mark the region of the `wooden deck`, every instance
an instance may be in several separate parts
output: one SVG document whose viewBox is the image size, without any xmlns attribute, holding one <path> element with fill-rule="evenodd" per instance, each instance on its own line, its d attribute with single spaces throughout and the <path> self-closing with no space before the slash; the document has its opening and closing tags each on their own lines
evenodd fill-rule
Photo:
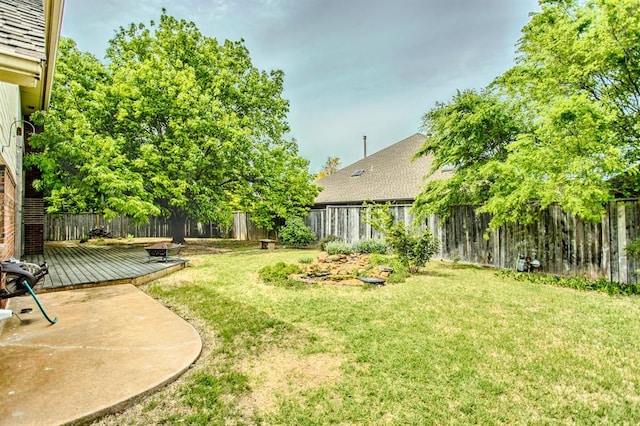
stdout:
<svg viewBox="0 0 640 426">
<path fill-rule="evenodd" d="M 137 247 L 81 246 L 67 247 L 45 246 L 45 254 L 41 255 L 24 256 L 21 261 L 40 264 L 45 260 L 49 263 L 49 274 L 40 292 L 103 285 L 131 283 L 137 285 L 153 280 L 185 267 L 186 261 L 177 257 L 169 257 L 168 262 L 150 261 L 145 248 Z"/>
</svg>

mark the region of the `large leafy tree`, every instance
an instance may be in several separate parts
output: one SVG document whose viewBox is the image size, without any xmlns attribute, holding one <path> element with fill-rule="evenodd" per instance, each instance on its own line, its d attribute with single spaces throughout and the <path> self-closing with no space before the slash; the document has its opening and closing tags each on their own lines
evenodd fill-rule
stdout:
<svg viewBox="0 0 640 426">
<path fill-rule="evenodd" d="M 491 173 L 485 173 L 483 169 L 488 163 L 495 161 L 500 162 L 506 160 L 508 153 L 507 148 L 516 138 L 524 125 L 518 120 L 518 112 L 496 94 L 489 89 L 478 92 L 471 90 L 458 92 L 449 103 L 439 103 L 423 117 L 425 128 L 429 135 L 416 156 L 432 155 L 434 159 L 432 163 L 432 173 L 447 166 L 456 170 L 449 179 L 435 180 L 428 184 L 415 201 L 415 208 L 423 213 L 434 213 L 446 216 L 453 205 L 474 204 L 481 204 L 491 196 L 491 189 L 498 177 Z"/>
<path fill-rule="evenodd" d="M 158 208 L 154 206 L 149 195 L 144 192 L 142 177 L 129 168 L 127 159 L 120 148 L 122 140 L 97 131 L 94 124 L 96 113 L 96 89 L 109 83 L 110 78 L 104 65 L 92 55 L 79 51 L 72 39 L 64 38 L 59 43 L 59 53 L 50 108 L 48 112 L 39 112 L 33 118 L 39 124 L 45 124 L 45 132 L 31 137 L 30 145 L 40 151 L 29 154 L 26 159 L 26 166 L 38 167 L 41 172 L 41 179 L 34 184 L 46 193 L 49 204 L 49 212 L 66 211 L 100 211 L 110 218 L 122 213 L 141 220 L 151 214 L 159 213 Z"/>
<path fill-rule="evenodd" d="M 109 166 L 103 173 L 114 181 L 123 177 L 136 185 L 122 189 L 129 192 L 118 194 L 123 204 L 135 196 L 140 199 L 131 212 L 114 204 L 108 212 L 147 216 L 155 211 L 171 217 L 174 242 L 182 242 L 185 219 L 227 222 L 234 207 L 257 208 L 260 203 L 247 201 L 245 197 L 260 200 L 279 199 L 278 208 L 261 208 L 257 217 L 264 224 L 272 223 L 277 217 L 298 214 L 312 203 L 317 191 L 307 170 L 309 164 L 299 157 L 296 146 L 282 137 L 288 129 L 286 118 L 288 103 L 282 96 L 284 74 L 280 71 L 263 72 L 255 68 L 242 41 L 218 43 L 216 39 L 203 36 L 193 23 L 171 17 L 163 11 L 158 23 L 120 28 L 107 51 L 108 65 L 102 70 L 107 77 L 97 81 L 89 92 L 90 107 L 84 115 L 93 134 L 107 142 L 94 148 Z M 82 182 L 59 180 L 71 187 L 92 185 L 99 195 L 104 191 L 94 183 L 96 168 L 90 168 Z M 58 146 L 51 144 L 52 135 L 47 131 L 39 143 L 44 149 L 41 159 Z M 59 182 L 42 180 L 53 188 Z M 75 145 L 76 141 L 67 139 L 65 143 Z M 86 164 L 81 157 L 77 164 Z"/>
<path fill-rule="evenodd" d="M 251 220 L 257 225 L 265 229 L 270 230 L 285 223 L 288 219 L 305 217 L 319 190 L 318 186 L 308 184 L 312 178 L 308 171 L 309 162 L 297 155 L 298 150 L 295 141 L 282 143 L 267 150 L 256 153 L 252 163 L 260 165 L 252 170 L 253 174 L 249 180 L 250 184 L 243 186 L 242 191 L 237 193 L 235 206 L 239 210 L 251 212 Z"/>
<path fill-rule="evenodd" d="M 555 204 L 584 219 L 598 219 L 603 212 L 603 204 L 617 192 L 615 177 L 636 166 L 639 157 L 638 140 L 640 128 L 640 3 L 634 0 L 540 0 L 541 11 L 533 14 L 519 43 L 515 66 L 494 81 L 488 90 L 496 94 L 495 100 L 512 120 L 482 120 L 486 103 L 464 111 L 465 100 L 459 96 L 453 99 L 446 109 L 439 105 L 425 116 L 424 126 L 441 142 L 453 135 L 463 136 L 457 141 L 458 151 L 441 151 L 428 141 L 420 154 L 435 154 L 437 165 L 445 161 L 457 166 L 464 165 L 470 154 L 477 152 L 479 133 L 487 138 L 494 134 L 510 136 L 502 140 L 499 151 L 490 150 L 491 158 L 474 158 L 474 167 L 459 167 L 460 174 L 446 182 L 429 183 L 420 198 L 419 211 L 429 213 L 435 210 L 428 202 L 440 191 L 449 195 L 437 205 L 439 212 L 457 203 L 468 201 L 480 206 L 479 210 L 493 214 L 492 229 L 506 222 L 533 221 L 540 209 Z M 458 121 L 461 109 L 464 113 L 462 123 Z M 634 173 L 627 173 L 627 178 L 635 179 Z M 458 131 L 466 125 L 466 135 Z"/>
</svg>

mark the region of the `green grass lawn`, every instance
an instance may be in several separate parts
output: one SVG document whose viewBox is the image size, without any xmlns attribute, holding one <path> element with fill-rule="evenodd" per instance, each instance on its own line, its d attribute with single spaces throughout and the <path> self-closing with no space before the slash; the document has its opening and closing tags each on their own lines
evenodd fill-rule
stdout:
<svg viewBox="0 0 640 426">
<path fill-rule="evenodd" d="M 191 267 L 147 286 L 146 291 L 194 324 L 204 338 L 204 351 L 194 367 L 178 381 L 129 410 L 102 422 L 117 424 L 263 424 L 268 425 L 359 424 L 640 424 L 640 299 L 554 287 L 496 276 L 495 271 L 434 261 L 404 283 L 375 288 L 324 286 L 289 288 L 264 285 L 258 278 L 257 269 L 281 260 L 292 263 L 317 253 L 306 250 L 251 250 L 224 254 L 192 256 Z"/>
</svg>

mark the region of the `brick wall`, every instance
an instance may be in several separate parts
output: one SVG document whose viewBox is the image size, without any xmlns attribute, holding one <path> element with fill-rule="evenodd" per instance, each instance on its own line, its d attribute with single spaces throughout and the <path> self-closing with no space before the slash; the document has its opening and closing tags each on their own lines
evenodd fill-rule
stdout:
<svg viewBox="0 0 640 426">
<path fill-rule="evenodd" d="M 12 256 L 15 256 L 15 207 L 16 187 L 15 183 L 11 177 L 10 171 L 4 166 L 0 166 L 0 178 L 2 181 L 0 188 L 0 205 L 2 205 L 3 214 L 1 219 L 2 221 L 0 240 L 0 261 L 7 259 Z"/>
<path fill-rule="evenodd" d="M 3 213 L 0 218 L 0 262 L 16 255 L 15 250 L 15 207 L 16 185 L 7 166 L 0 166 L 0 203 Z M 5 308 L 7 304 L 7 299 L 0 301 L 0 308 Z"/>
</svg>

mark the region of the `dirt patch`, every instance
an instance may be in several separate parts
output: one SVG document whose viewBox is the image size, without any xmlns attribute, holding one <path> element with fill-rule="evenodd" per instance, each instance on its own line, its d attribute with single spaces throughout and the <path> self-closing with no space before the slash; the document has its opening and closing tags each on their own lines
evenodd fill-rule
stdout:
<svg viewBox="0 0 640 426">
<path fill-rule="evenodd" d="M 287 350 L 277 349 L 272 349 L 258 358 L 247 363 L 241 368 L 250 376 L 252 392 L 238 404 L 244 415 L 250 417 L 257 412 L 268 414 L 274 412 L 280 400 L 285 399 L 290 400 L 298 398 L 302 392 L 334 382 L 342 378 L 342 373 L 340 368 L 342 361 L 339 357 L 327 354 L 317 354 L 302 356 Z"/>
</svg>

